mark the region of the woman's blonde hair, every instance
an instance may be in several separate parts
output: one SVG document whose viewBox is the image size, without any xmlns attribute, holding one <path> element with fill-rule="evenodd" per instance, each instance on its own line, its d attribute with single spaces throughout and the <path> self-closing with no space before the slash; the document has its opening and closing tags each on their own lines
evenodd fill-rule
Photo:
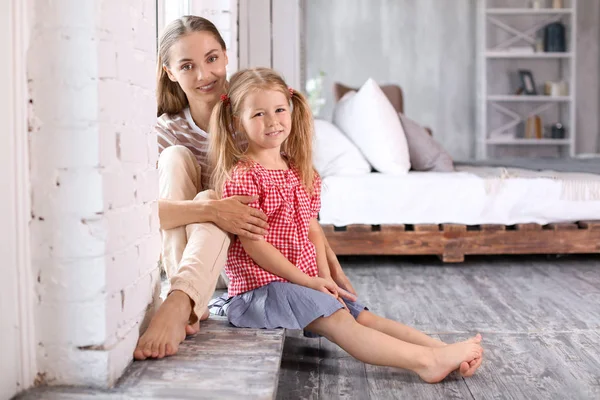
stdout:
<svg viewBox="0 0 600 400">
<path fill-rule="evenodd" d="M 243 102 L 247 95 L 253 92 L 265 90 L 281 91 L 291 100 L 292 124 L 290 134 L 283 144 L 281 149 L 286 155 L 298 172 L 301 181 L 308 192 L 312 194 L 315 172 L 312 161 L 313 120 L 310 108 L 304 96 L 298 91 L 291 91 L 279 74 L 269 68 L 253 68 L 239 71 L 231 77 L 226 99 L 217 103 L 214 108 L 211 116 L 209 128 L 209 159 L 213 168 L 212 185 L 220 199 L 222 195 L 223 185 L 230 177 L 234 166 L 245 159 L 246 139 L 234 131 L 234 117 L 239 117 Z"/>
<path fill-rule="evenodd" d="M 184 16 L 169 23 L 160 37 L 158 46 L 157 67 L 157 117 L 165 113 L 174 114 L 181 112 L 189 104 L 187 97 L 178 83 L 170 80 L 168 75 L 163 67 L 169 67 L 169 53 L 171 48 L 181 37 L 193 32 L 210 32 L 221 46 L 224 52 L 226 49 L 226 45 L 219 32 L 213 23 L 204 18 L 196 16 Z"/>
</svg>

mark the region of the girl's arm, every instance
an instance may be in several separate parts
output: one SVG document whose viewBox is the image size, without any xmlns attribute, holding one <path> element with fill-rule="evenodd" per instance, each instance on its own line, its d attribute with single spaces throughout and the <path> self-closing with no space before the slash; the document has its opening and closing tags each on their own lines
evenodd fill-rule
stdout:
<svg viewBox="0 0 600 400">
<path fill-rule="evenodd" d="M 327 293 L 337 295 L 335 285 L 321 278 L 313 278 L 303 272 L 290 262 L 279 250 L 269 243 L 263 240 L 254 241 L 240 236 L 240 240 L 245 251 L 260 267 L 273 274 L 285 279 L 290 282 Z"/>
<path fill-rule="evenodd" d="M 335 253 L 330 247 L 321 226 L 316 219 L 311 219 L 309 227 L 309 238 L 316 248 L 317 252 L 317 263 L 319 270 L 319 276 L 323 276 L 320 270 L 327 271 L 328 275 L 339 287 L 339 295 L 345 299 L 352 301 L 357 301 L 357 294 L 349 280 L 343 271 Z M 321 250 L 320 251 L 317 242 L 322 242 Z M 325 265 L 327 267 L 321 267 L 321 265 Z"/>
<path fill-rule="evenodd" d="M 160 199 L 158 203 L 159 207 L 159 217 L 161 229 L 166 230 L 194 223 L 210 222 L 215 223 L 218 227 L 227 232 L 254 240 L 259 240 L 267 234 L 267 217 L 262 211 L 246 205 L 257 200 L 252 196 L 234 196 L 221 200 L 203 199 L 199 200 L 179 201 Z"/>
<path fill-rule="evenodd" d="M 357 295 L 356 291 L 353 287 L 350 281 L 345 274 L 334 251 L 331 248 L 324 233 L 321 228 L 321 231 L 326 249 L 326 255 L 332 278 L 338 285 L 341 288 L 355 296 Z M 342 296 L 346 298 L 354 301 L 351 297 L 345 296 L 342 291 Z"/>
<path fill-rule="evenodd" d="M 319 223 L 316 218 L 311 218 L 309 225 L 309 229 L 308 236 L 310 241 L 314 244 L 316 251 L 316 257 L 317 265 L 320 277 L 327 279 L 331 279 L 332 278 L 330 269 L 327 257 L 325 239 L 321 228 Z"/>
</svg>

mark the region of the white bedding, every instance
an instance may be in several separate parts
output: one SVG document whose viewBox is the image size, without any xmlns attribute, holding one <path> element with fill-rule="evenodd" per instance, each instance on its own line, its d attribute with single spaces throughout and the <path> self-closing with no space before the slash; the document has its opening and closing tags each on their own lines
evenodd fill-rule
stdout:
<svg viewBox="0 0 600 400">
<path fill-rule="evenodd" d="M 547 171 L 535 171 L 513 168 L 485 167 L 463 167 L 452 173 L 411 172 L 407 175 L 395 176 L 376 173 L 354 176 L 328 176 L 323 179 L 322 204 L 320 215 L 320 223 L 341 226 L 352 224 L 394 224 L 457 223 L 470 225 L 487 224 L 548 223 L 600 219 L 600 175 L 580 173 L 570 173 Z"/>
</svg>

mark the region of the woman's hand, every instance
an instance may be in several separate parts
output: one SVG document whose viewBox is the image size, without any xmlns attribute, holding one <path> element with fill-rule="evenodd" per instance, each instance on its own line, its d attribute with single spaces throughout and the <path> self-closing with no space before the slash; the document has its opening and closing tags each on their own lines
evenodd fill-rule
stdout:
<svg viewBox="0 0 600 400">
<path fill-rule="evenodd" d="M 267 223 L 267 216 L 260 210 L 254 208 L 247 205 L 257 200 L 259 196 L 234 196 L 223 199 L 214 201 L 212 204 L 215 216 L 213 222 L 221 229 L 232 234 L 248 238 L 254 240 L 261 240 L 268 234 L 267 230 L 269 227 Z"/>
</svg>

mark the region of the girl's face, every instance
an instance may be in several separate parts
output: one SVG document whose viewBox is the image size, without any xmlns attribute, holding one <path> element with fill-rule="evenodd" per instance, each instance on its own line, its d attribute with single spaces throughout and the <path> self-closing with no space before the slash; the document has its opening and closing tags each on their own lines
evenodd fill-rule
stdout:
<svg viewBox="0 0 600 400">
<path fill-rule="evenodd" d="M 210 32 L 193 32 L 179 38 L 169 51 L 169 67 L 163 67 L 171 80 L 178 83 L 190 101 L 194 100 L 201 100 L 207 102 L 216 102 L 221 94 L 225 91 L 226 79 L 226 67 L 228 63 L 227 53 Z"/>
<path fill-rule="evenodd" d="M 274 90 L 261 90 L 252 92 L 246 96 L 242 103 L 238 121 L 240 130 L 245 133 L 248 139 L 249 151 L 257 151 L 271 149 L 280 149 L 282 144 L 289 137 L 291 130 L 291 114 L 288 96 L 280 91 Z"/>
</svg>

